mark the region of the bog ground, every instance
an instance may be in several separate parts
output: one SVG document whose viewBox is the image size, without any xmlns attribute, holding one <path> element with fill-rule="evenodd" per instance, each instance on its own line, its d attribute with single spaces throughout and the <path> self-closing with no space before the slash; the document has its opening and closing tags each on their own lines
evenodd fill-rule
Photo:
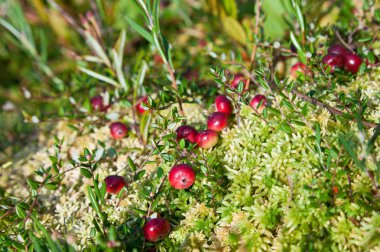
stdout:
<svg viewBox="0 0 380 252">
<path fill-rule="evenodd" d="M 0 251 L 340 251 L 380 251 L 380 125 L 380 2 L 368 0 L 307 1 L 299 0 L 118 0 L 63 1 L 59 0 L 1 0 L 0 6 Z"/>
</svg>

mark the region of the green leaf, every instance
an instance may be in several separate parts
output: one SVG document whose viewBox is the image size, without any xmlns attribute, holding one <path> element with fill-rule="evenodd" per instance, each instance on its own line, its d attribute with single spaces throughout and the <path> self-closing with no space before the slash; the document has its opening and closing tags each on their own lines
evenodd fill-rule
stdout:
<svg viewBox="0 0 380 252">
<path fill-rule="evenodd" d="M 80 172 L 84 177 L 88 178 L 92 178 L 92 172 L 87 169 L 83 168 L 80 168 Z"/>
<path fill-rule="evenodd" d="M 298 20 L 300 25 L 301 31 L 305 31 L 305 24 L 303 15 L 300 7 L 298 3 L 295 2 L 295 7 L 297 15 Z"/>
<path fill-rule="evenodd" d="M 128 23 L 136 32 L 148 41 L 153 44 L 153 39 L 151 34 L 141 26 L 135 22 L 127 16 L 126 15 L 126 19 Z"/>
<path fill-rule="evenodd" d="M 141 119 L 140 128 L 140 132 L 142 136 L 144 143 L 147 143 L 148 139 L 149 132 L 149 128 L 151 121 L 151 113 L 144 113 L 144 114 Z"/>
<path fill-rule="evenodd" d="M 103 214 L 101 213 L 99 204 L 97 199 L 90 185 L 89 187 L 88 185 L 87 189 L 90 200 L 92 206 L 95 210 L 101 219 L 104 219 Z"/>
<path fill-rule="evenodd" d="M 247 42 L 247 36 L 245 31 L 241 24 L 234 18 L 228 16 L 222 19 L 222 21 L 223 27 L 226 34 L 235 40 L 243 45 L 245 45 Z"/>
<path fill-rule="evenodd" d="M 106 76 L 100 74 L 91 70 L 85 68 L 79 67 L 78 69 L 83 72 L 87 74 L 92 77 L 104 82 L 108 83 L 117 87 L 121 86 L 114 80 Z"/>
<path fill-rule="evenodd" d="M 132 171 L 136 171 L 137 168 L 132 159 L 128 156 L 127 158 L 128 164 Z"/>
<path fill-rule="evenodd" d="M 184 149 L 185 147 L 185 143 L 186 145 L 185 139 L 180 139 L 179 143 L 179 147 L 180 145 L 181 149 Z"/>
<path fill-rule="evenodd" d="M 24 219 L 26 217 L 26 213 L 24 209 L 18 204 L 16 204 L 16 213 L 19 218 Z"/>
<path fill-rule="evenodd" d="M 53 252 L 57 252 L 62 251 L 52 239 L 51 236 L 43 226 L 38 220 L 37 218 L 32 215 L 31 216 L 32 219 L 36 225 L 41 231 L 44 235 L 47 241 L 47 243 L 49 250 Z"/>
<path fill-rule="evenodd" d="M 280 130 L 282 130 L 286 132 L 287 133 L 291 134 L 293 131 L 289 124 L 285 122 L 284 122 L 280 124 Z"/>
<path fill-rule="evenodd" d="M 357 166 L 363 171 L 365 171 L 365 167 L 363 163 L 359 160 L 355 152 L 352 148 L 348 141 L 344 138 L 346 137 L 342 135 L 339 135 L 339 140 L 342 145 L 347 152 L 351 157 Z"/>
<path fill-rule="evenodd" d="M 35 181 L 31 179 L 27 179 L 27 182 L 31 189 L 33 190 L 37 190 L 39 188 L 40 184 L 40 183 Z"/>
<path fill-rule="evenodd" d="M 134 179 L 136 181 L 140 179 L 144 176 L 146 171 L 144 170 L 139 171 L 135 176 Z"/>
<path fill-rule="evenodd" d="M 158 178 L 162 178 L 164 174 L 164 172 L 162 168 L 160 167 L 158 167 L 157 170 L 157 176 Z"/>
<path fill-rule="evenodd" d="M 293 44 L 296 48 L 298 53 L 298 55 L 301 61 L 305 64 L 306 62 L 306 55 L 304 51 L 298 41 L 293 32 L 291 31 L 290 33 L 290 37 Z"/>
<path fill-rule="evenodd" d="M 174 156 L 167 153 L 162 153 L 161 156 L 164 160 L 169 162 L 174 161 L 175 157 Z"/>
</svg>

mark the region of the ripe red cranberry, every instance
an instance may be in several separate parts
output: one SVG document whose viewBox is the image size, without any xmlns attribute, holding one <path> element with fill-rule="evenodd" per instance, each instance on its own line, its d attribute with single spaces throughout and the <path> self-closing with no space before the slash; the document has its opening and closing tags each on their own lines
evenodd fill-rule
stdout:
<svg viewBox="0 0 380 252">
<path fill-rule="evenodd" d="M 173 188 L 178 189 L 186 189 L 190 187 L 194 184 L 195 178 L 195 173 L 192 167 L 188 165 L 184 164 L 180 164 L 173 166 L 169 173 L 169 178 L 168 176 L 169 181 Z"/>
<path fill-rule="evenodd" d="M 250 104 L 252 108 L 260 114 L 262 113 L 267 103 L 267 100 L 265 96 L 260 94 L 258 94 L 251 100 Z M 258 106 L 261 102 L 261 104 L 258 108 Z"/>
<path fill-rule="evenodd" d="M 345 56 L 347 52 L 347 51 L 344 46 L 338 44 L 334 44 L 329 47 L 328 52 L 330 54 L 340 55 L 344 57 L 345 57 Z"/>
<path fill-rule="evenodd" d="M 110 130 L 111 134 L 114 139 L 120 139 L 126 136 L 126 135 L 128 131 L 126 125 L 120 122 L 115 122 L 110 125 Z"/>
<path fill-rule="evenodd" d="M 294 79 L 295 79 L 300 76 L 305 74 L 305 73 L 309 75 L 310 74 L 310 70 L 306 68 L 306 65 L 300 62 L 294 64 L 291 69 L 290 72 L 290 76 Z"/>
<path fill-rule="evenodd" d="M 218 135 L 215 131 L 208 129 L 198 133 L 197 142 L 197 143 L 201 148 L 205 148 L 205 149 L 214 147 L 217 144 L 218 140 Z"/>
<path fill-rule="evenodd" d="M 106 184 L 106 191 L 111 194 L 118 194 L 123 187 L 127 186 L 127 184 L 124 179 L 123 177 L 117 175 L 113 175 L 106 177 L 105 180 L 104 180 Z"/>
<path fill-rule="evenodd" d="M 330 72 L 333 73 L 336 67 L 337 68 L 342 68 L 344 65 L 344 59 L 341 55 L 333 54 L 328 54 L 323 57 L 322 62 L 325 66 L 330 66 Z"/>
<path fill-rule="evenodd" d="M 347 53 L 346 56 L 344 65 L 346 70 L 354 74 L 356 74 L 359 70 L 360 67 L 362 63 L 362 59 L 358 55 L 351 53 Z"/>
<path fill-rule="evenodd" d="M 184 139 L 192 143 L 196 143 L 197 139 L 198 132 L 191 126 L 186 125 L 182 125 L 184 126 L 180 126 L 176 131 L 177 135 L 177 141 L 181 140 L 179 139 Z"/>
<path fill-rule="evenodd" d="M 136 110 L 137 112 L 142 115 L 143 114 L 147 111 L 150 109 L 148 109 L 143 107 L 142 104 L 142 103 L 147 106 L 149 105 L 148 101 L 148 97 L 146 96 L 143 97 L 138 100 L 136 106 L 135 104 Z"/>
<path fill-rule="evenodd" d="M 236 74 L 231 82 L 231 86 L 233 89 L 237 88 L 238 85 L 240 81 L 246 82 L 245 81 L 245 76 L 242 74 Z"/>
<path fill-rule="evenodd" d="M 228 115 L 232 114 L 233 110 L 233 107 L 231 101 L 226 97 L 228 96 L 220 95 L 216 97 L 215 102 L 216 107 L 218 112 L 221 112 L 227 115 Z"/>
<path fill-rule="evenodd" d="M 156 242 L 164 238 L 169 234 L 170 230 L 170 225 L 168 221 L 166 219 L 162 218 L 153 218 L 155 219 L 148 220 L 145 224 L 143 228 L 144 236 L 147 241 L 152 242 Z"/>
<path fill-rule="evenodd" d="M 227 115 L 223 113 L 219 112 L 214 112 L 209 116 L 207 124 L 208 125 L 208 129 L 218 132 L 222 131 L 223 129 L 227 127 L 228 119 Z"/>
<path fill-rule="evenodd" d="M 107 110 L 110 106 L 111 105 L 104 105 L 103 100 L 103 98 L 99 95 L 95 96 L 94 96 L 90 101 L 93 111 L 98 111 L 103 112 Z"/>
</svg>

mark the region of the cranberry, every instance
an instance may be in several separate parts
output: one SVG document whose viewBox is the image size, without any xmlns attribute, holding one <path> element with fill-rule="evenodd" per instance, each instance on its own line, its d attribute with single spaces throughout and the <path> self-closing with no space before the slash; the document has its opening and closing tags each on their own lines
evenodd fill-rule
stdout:
<svg viewBox="0 0 380 252">
<path fill-rule="evenodd" d="M 232 114 L 233 110 L 233 107 L 231 102 L 227 97 L 223 95 L 220 95 L 216 97 L 215 102 L 216 107 L 218 112 L 221 112 L 227 115 L 228 115 Z"/>
<path fill-rule="evenodd" d="M 127 186 L 127 184 L 124 179 L 123 177 L 117 175 L 113 175 L 106 177 L 105 180 L 104 180 L 106 184 L 106 191 L 111 194 L 118 194 L 123 187 Z"/>
<path fill-rule="evenodd" d="M 243 82 L 245 81 L 245 76 L 242 74 L 236 74 L 231 82 L 231 86 L 233 89 L 237 88 L 238 85 L 240 81 L 244 81 Z"/>
<path fill-rule="evenodd" d="M 116 122 L 111 124 L 110 129 L 111 134 L 114 139 L 120 139 L 126 136 L 127 132 L 128 132 L 127 128 L 124 123 L 118 122 Z"/>
<path fill-rule="evenodd" d="M 188 165 L 184 164 L 180 164 L 173 166 L 169 173 L 169 178 L 168 176 L 169 181 L 173 188 L 178 189 L 186 189 L 190 187 L 194 184 L 195 178 L 195 173 L 192 167 Z"/>
<path fill-rule="evenodd" d="M 170 230 L 170 225 L 168 221 L 166 219 L 162 218 L 155 218 L 146 222 L 143 228 L 144 236 L 147 241 L 152 242 L 156 242 L 164 238 L 169 234 Z"/>
<path fill-rule="evenodd" d="M 146 96 L 143 97 L 138 100 L 136 105 L 135 106 L 137 112 L 142 115 L 143 114 L 150 109 L 147 108 L 144 108 L 142 105 L 142 103 L 146 105 L 147 106 L 149 105 L 148 101 L 148 97 Z"/>
<path fill-rule="evenodd" d="M 333 54 L 328 54 L 323 57 L 322 62 L 325 66 L 330 66 L 330 72 L 333 73 L 336 67 L 337 68 L 342 68 L 344 65 L 344 59 L 341 55 Z"/>
<path fill-rule="evenodd" d="M 261 114 L 263 111 L 267 103 L 267 100 L 265 96 L 260 94 L 258 94 L 251 100 L 250 104 L 253 109 L 257 112 Z M 259 107 L 260 102 L 261 104 Z"/>
<path fill-rule="evenodd" d="M 196 143 L 197 139 L 198 132 L 192 127 L 187 125 L 185 125 L 178 127 L 176 131 L 177 135 L 177 140 L 183 139 L 187 140 L 192 143 Z"/>
<path fill-rule="evenodd" d="M 98 111 L 103 112 L 107 110 L 110 106 L 110 105 L 105 106 L 103 102 L 103 98 L 99 95 L 92 97 L 90 101 L 93 111 Z"/>
<path fill-rule="evenodd" d="M 227 127 L 228 118 L 226 114 L 219 112 L 214 112 L 209 116 L 207 124 L 208 125 L 208 129 L 218 132 L 222 131 L 223 129 Z"/>
<path fill-rule="evenodd" d="M 347 52 L 347 51 L 344 46 L 338 44 L 334 44 L 329 47 L 328 52 L 330 54 L 340 55 L 344 57 L 345 57 L 345 56 Z"/>
<path fill-rule="evenodd" d="M 344 65 L 346 70 L 354 74 L 356 74 L 359 70 L 360 67 L 362 63 L 362 59 L 357 55 L 352 53 L 347 53 Z"/>
<path fill-rule="evenodd" d="M 200 147 L 205 149 L 214 147 L 217 144 L 218 140 L 218 135 L 215 131 L 208 129 L 198 133 L 197 142 Z"/>
<path fill-rule="evenodd" d="M 295 64 L 294 64 L 291 69 L 290 72 L 290 76 L 294 79 L 295 79 L 301 75 L 308 74 L 310 74 L 310 70 L 307 69 L 305 64 L 299 62 Z"/>
</svg>

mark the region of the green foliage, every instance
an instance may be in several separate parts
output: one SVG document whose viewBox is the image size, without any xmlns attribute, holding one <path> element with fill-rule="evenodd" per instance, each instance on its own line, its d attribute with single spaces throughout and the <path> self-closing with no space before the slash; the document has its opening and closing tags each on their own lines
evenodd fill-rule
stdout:
<svg viewBox="0 0 380 252">
<path fill-rule="evenodd" d="M 191 1 L 177 0 L 168 2 L 155 0 L 70 2 L 37 0 L 22 2 L 7 0 L 0 3 L 0 57 L 3 71 L 0 90 L 0 127 L 6 129 L 0 133 L 0 247 L 5 250 L 52 251 L 140 251 L 154 249 L 161 251 L 222 251 L 226 250 L 265 251 L 348 251 L 377 250 L 380 246 L 379 233 L 380 123 L 380 72 L 377 61 L 380 49 L 377 27 L 379 6 L 367 0 L 362 6 L 356 6 L 350 1 L 254 1 L 223 0 Z M 177 140 L 176 128 L 185 124 L 192 125 L 199 131 L 207 127 L 206 116 L 215 110 L 214 99 L 217 94 L 227 95 L 234 105 L 234 113 L 229 120 L 229 126 L 219 134 L 219 143 L 211 150 L 202 149 L 184 140 Z M 330 44 L 344 43 L 347 49 L 352 48 L 365 62 L 356 76 L 339 69 L 332 74 L 320 63 Z M 192 166 L 196 174 L 195 184 L 187 190 L 175 190 L 169 185 L 167 176 L 172 166 L 183 162 Z M 143 227 L 147 219 L 156 216 L 166 218 L 171 224 L 171 233 L 156 244 L 144 240 Z M 116 174 L 123 176 L 128 184 L 116 196 L 106 192 L 105 177 Z M 110 136 L 109 124 L 118 120 L 128 125 L 128 136 L 117 141 Z M 90 99 L 99 93 L 109 108 L 104 112 L 93 110 Z M 295 77 L 290 73 L 291 65 L 301 60 L 310 69 Z M 257 93 L 266 94 L 267 104 L 261 101 L 256 108 L 250 106 L 250 99 Z M 135 110 L 136 105 L 142 96 L 148 96 L 148 103 L 142 105 L 147 111 L 141 116 Z M 237 73 L 245 74 L 234 89 L 230 83 Z M 265 105 L 263 112 L 257 113 L 261 105 Z"/>
</svg>

